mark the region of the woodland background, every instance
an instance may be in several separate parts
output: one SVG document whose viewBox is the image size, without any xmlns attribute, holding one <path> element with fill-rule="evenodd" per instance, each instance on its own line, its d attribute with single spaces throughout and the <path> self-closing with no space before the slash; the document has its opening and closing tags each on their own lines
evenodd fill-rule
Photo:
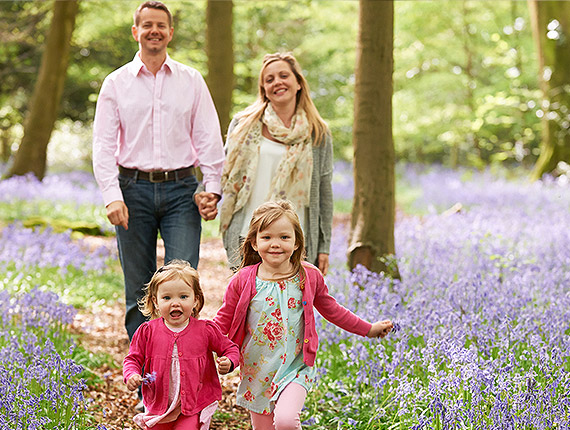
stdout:
<svg viewBox="0 0 570 430">
<path fill-rule="evenodd" d="M 254 100 L 261 59 L 266 52 L 292 51 L 301 63 L 319 111 L 331 127 L 335 150 L 333 243 L 327 284 L 338 301 L 369 321 L 390 318 L 397 329 L 382 341 L 359 338 L 319 319 L 318 381 L 308 397 L 302 416 L 304 429 L 434 429 L 459 428 L 562 429 L 570 426 L 570 63 L 570 1 L 310 1 L 167 1 L 174 15 L 175 36 L 168 49 L 172 58 L 195 67 L 206 76 L 224 129 L 232 116 Z M 98 93 L 105 75 L 131 60 L 138 47 L 129 32 L 137 1 L 0 1 L 0 350 L 0 429 L 131 429 L 135 398 L 124 386 L 120 367 L 129 343 L 122 326 L 123 282 L 112 231 L 91 171 L 91 126 Z M 208 300 L 203 317 L 211 318 L 219 307 L 230 275 L 215 220 L 204 224 L 199 271 Z M 223 380 L 224 396 L 211 428 L 218 430 L 249 429 L 247 413 L 234 405 L 238 370 Z M 365 260 L 370 266 L 352 268 Z"/>
<path fill-rule="evenodd" d="M 393 136 L 397 159 L 423 163 L 438 163 L 450 166 L 467 165 L 479 167 L 499 163 L 510 167 L 534 165 L 540 153 L 541 121 L 545 114 L 558 115 L 568 133 L 568 106 L 544 106 L 540 89 L 540 57 L 533 39 L 529 3 L 522 1 L 399 1 L 394 3 Z M 333 131 L 336 158 L 352 159 L 354 75 L 359 3 L 355 1 L 238 1 L 233 2 L 233 51 L 224 40 L 207 50 L 207 1 L 168 1 L 174 16 L 175 35 L 168 51 L 174 59 L 192 65 L 208 77 L 208 54 L 233 53 L 233 75 L 210 77 L 212 91 L 225 84 L 233 87 L 231 115 L 244 108 L 256 95 L 257 76 L 264 53 L 291 50 L 301 63 L 312 90 L 315 103 Z M 98 92 L 105 75 L 132 59 L 137 46 L 130 33 L 133 12 L 139 1 L 98 1 L 80 1 L 70 46 L 68 70 L 57 115 L 55 138 L 49 149 L 49 166 L 54 169 L 60 164 L 88 168 L 90 159 L 90 129 Z M 30 108 L 32 94 L 52 17 L 53 2 L 31 1 L 0 1 L 0 97 L 1 157 L 7 163 L 16 152 L 23 135 L 24 118 Z M 558 20 L 550 19 L 544 32 L 553 41 L 568 47 L 567 2 L 538 2 L 554 4 Z M 221 118 L 224 128 L 229 120 L 229 113 Z M 232 2 L 210 2 L 217 7 Z M 565 72 L 566 85 L 570 81 L 567 68 Z"/>
</svg>

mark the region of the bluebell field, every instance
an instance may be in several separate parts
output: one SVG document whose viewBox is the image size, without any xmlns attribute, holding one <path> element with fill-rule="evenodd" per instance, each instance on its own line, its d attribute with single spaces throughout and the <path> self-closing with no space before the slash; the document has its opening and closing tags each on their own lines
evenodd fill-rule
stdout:
<svg viewBox="0 0 570 430">
<path fill-rule="evenodd" d="M 32 219 L 39 220 L 64 220 L 68 223 L 78 223 L 89 226 L 97 226 L 101 233 L 109 234 L 114 231 L 112 227 L 106 220 L 106 215 L 101 194 L 91 174 L 87 172 L 72 172 L 47 175 L 41 183 L 31 174 L 0 181 L 0 219 L 6 221 L 17 221 L 26 222 Z M 0 165 L 0 174 L 4 168 Z"/>
<path fill-rule="evenodd" d="M 384 340 L 370 340 L 350 335 L 323 321 L 320 329 L 319 380 L 306 402 L 305 429 L 570 429 L 570 220 L 570 189 L 566 177 L 533 183 L 488 172 L 456 171 L 407 165 L 398 167 L 398 181 L 422 197 L 413 201 L 409 213 L 398 212 L 395 256 L 403 281 L 393 281 L 359 268 L 353 274 L 346 270 L 347 226 L 341 225 L 334 229 L 331 260 L 334 268 L 326 279 L 336 299 L 368 320 L 391 318 L 398 328 Z M 49 290 L 57 291 L 69 303 L 79 284 L 66 289 L 58 285 L 71 279 L 103 277 L 115 255 L 106 250 L 90 248 L 67 232 L 57 233 L 49 229 L 30 230 L 15 222 L 0 230 L 0 320 L 0 429 L 89 428 L 81 407 L 85 405 L 80 369 L 72 360 L 73 343 L 66 329 L 75 311 Z M 0 192 L 0 213 L 14 203 L 27 214 L 44 205 L 46 199 L 66 212 L 74 205 L 86 212 L 98 213 L 101 203 L 91 177 L 60 175 L 42 185 L 29 178 L 16 185 L 21 192 Z M 350 168 L 338 164 L 334 183 L 336 199 L 352 199 Z M 11 180 L 0 182 L 0 190 L 16 189 Z M 106 229 L 104 217 L 92 216 Z"/>
<path fill-rule="evenodd" d="M 63 304 L 55 293 L 34 289 L 29 292 L 13 296 L 7 291 L 0 291 L 0 428 L 13 430 L 24 429 L 62 429 L 81 428 L 83 421 L 82 413 L 84 409 L 84 382 L 79 376 L 83 369 L 71 359 L 74 345 L 66 328 L 72 321 L 76 311 L 73 307 Z"/>
<path fill-rule="evenodd" d="M 49 176 L 41 183 L 31 176 L 0 181 L 0 213 L 3 225 L 0 234 L 0 429 L 73 429 L 88 428 L 84 392 L 85 384 L 82 378 L 83 369 L 74 359 L 75 344 L 69 329 L 77 310 L 73 306 L 63 303 L 62 297 L 78 303 L 89 304 L 80 294 L 90 295 L 108 268 L 109 261 L 115 257 L 114 252 L 104 247 L 92 249 L 84 240 L 72 238 L 72 231 L 56 232 L 51 228 L 25 228 L 20 221 L 9 221 L 35 215 L 43 211 L 57 217 L 59 212 L 78 216 L 73 211 L 95 213 L 101 204 L 92 176 L 74 173 L 70 174 Z"/>
<path fill-rule="evenodd" d="M 422 199 L 415 202 L 416 209 L 424 211 L 424 216 L 399 216 L 396 227 L 396 260 L 403 280 L 399 283 L 360 269 L 352 273 L 341 268 L 346 260 L 346 231 L 336 230 L 332 249 L 339 252 L 331 257 L 338 268 L 327 278 L 331 290 L 339 300 L 367 319 L 391 318 L 396 322 L 398 330 L 383 341 L 363 341 L 324 323 L 320 333 L 324 345 L 320 357 L 322 391 L 316 397 L 309 422 L 320 428 L 499 429 L 568 429 L 570 424 L 570 189 L 566 177 L 530 184 L 523 179 L 507 180 L 490 174 L 406 166 L 399 171 L 403 181 L 422 190 Z M 341 411 L 335 418 L 319 411 L 335 406 Z"/>
</svg>

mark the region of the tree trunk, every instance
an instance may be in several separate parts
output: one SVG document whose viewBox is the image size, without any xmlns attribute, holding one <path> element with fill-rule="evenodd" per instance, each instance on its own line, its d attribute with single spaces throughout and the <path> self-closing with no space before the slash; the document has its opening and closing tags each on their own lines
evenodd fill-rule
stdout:
<svg viewBox="0 0 570 430">
<path fill-rule="evenodd" d="M 57 115 L 66 75 L 71 40 L 79 3 L 75 0 L 55 1 L 52 20 L 40 66 L 38 77 L 30 103 L 30 107 L 24 123 L 24 134 L 8 176 L 21 175 L 31 172 L 40 180 L 45 176 L 46 168 L 47 148 Z"/>
<path fill-rule="evenodd" d="M 229 124 L 232 101 L 232 94 L 234 83 L 233 67 L 234 63 L 232 28 L 233 14 L 233 2 L 229 0 L 207 0 L 207 16 L 206 45 L 208 64 L 208 73 L 207 82 L 217 110 L 223 136 L 226 132 Z"/>
<path fill-rule="evenodd" d="M 561 161 L 570 164 L 570 76 L 569 72 L 570 68 L 570 2 L 564 1 L 550 1 L 528 0 L 530 12 L 533 34 L 535 40 L 539 62 L 539 79 L 543 100 L 541 108 L 543 112 L 542 122 L 541 153 L 535 165 L 531 176 L 533 180 L 540 179 L 544 174 L 553 172 Z"/>
<path fill-rule="evenodd" d="M 393 31 L 394 5 L 392 1 L 360 0 L 359 27 L 355 79 L 354 124 L 353 132 L 355 192 L 352 213 L 349 252 L 349 267 L 353 268 L 360 263 L 375 272 L 382 272 L 395 277 L 399 277 L 398 271 L 391 258 L 395 253 L 394 229 L 395 213 L 395 175 L 394 171 L 395 155 L 392 132 L 393 56 Z"/>
<path fill-rule="evenodd" d="M 11 154 L 11 128 L 7 127 L 8 128 L 0 127 L 0 160 L 4 163 L 8 162 Z"/>
</svg>

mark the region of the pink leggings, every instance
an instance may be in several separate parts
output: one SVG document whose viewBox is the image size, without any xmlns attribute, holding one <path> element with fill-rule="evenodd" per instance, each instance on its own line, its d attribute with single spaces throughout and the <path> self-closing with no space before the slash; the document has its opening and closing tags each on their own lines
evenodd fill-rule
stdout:
<svg viewBox="0 0 570 430">
<path fill-rule="evenodd" d="M 251 419 L 253 430 L 297 430 L 301 429 L 300 414 L 304 404 L 307 393 L 306 389 L 299 384 L 292 382 L 283 390 L 276 401 L 273 413 L 266 415 L 250 412 Z"/>
<path fill-rule="evenodd" d="M 178 418 L 174 421 L 169 423 L 157 424 L 153 426 L 150 430 L 200 430 L 200 413 L 198 413 L 190 416 L 187 416 L 180 414 Z"/>
</svg>

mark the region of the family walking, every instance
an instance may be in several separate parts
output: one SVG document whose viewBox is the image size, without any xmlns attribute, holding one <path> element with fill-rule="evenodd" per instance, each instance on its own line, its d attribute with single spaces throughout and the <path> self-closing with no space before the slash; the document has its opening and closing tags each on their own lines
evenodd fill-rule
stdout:
<svg viewBox="0 0 570 430">
<path fill-rule="evenodd" d="M 338 303 L 329 293 L 324 278 L 328 270 L 332 219 L 332 141 L 330 132 L 311 99 L 308 85 L 295 58 L 290 54 L 266 54 L 260 71 L 257 100 L 232 120 L 224 148 L 215 107 L 201 73 L 170 58 L 166 51 L 174 32 L 171 13 L 165 5 L 155 0 L 142 3 L 135 12 L 132 34 L 140 46 L 132 61 L 107 76 L 99 94 L 94 123 L 93 150 L 94 173 L 103 195 L 109 221 L 115 226 L 120 260 L 124 275 L 126 306 L 125 326 L 131 342 L 124 364 L 124 380 L 130 390 L 140 390 L 144 410 L 133 418 L 142 429 L 207 429 L 222 393 L 218 376 L 239 368 L 241 381 L 237 393 L 237 403 L 249 411 L 253 429 L 301 429 L 300 415 L 305 399 L 314 382 L 318 338 L 315 323 L 315 309 L 330 322 L 354 334 L 371 337 L 385 337 L 393 327 L 391 321 L 366 322 Z M 228 285 L 222 306 L 212 322 L 198 318 L 205 300 L 197 272 L 202 221 L 216 218 L 220 201 L 220 225 L 230 266 L 235 272 Z M 158 233 L 164 239 L 166 264 L 157 270 L 156 251 Z M 204 176 L 199 184 L 194 172 L 198 166 Z"/>
</svg>

